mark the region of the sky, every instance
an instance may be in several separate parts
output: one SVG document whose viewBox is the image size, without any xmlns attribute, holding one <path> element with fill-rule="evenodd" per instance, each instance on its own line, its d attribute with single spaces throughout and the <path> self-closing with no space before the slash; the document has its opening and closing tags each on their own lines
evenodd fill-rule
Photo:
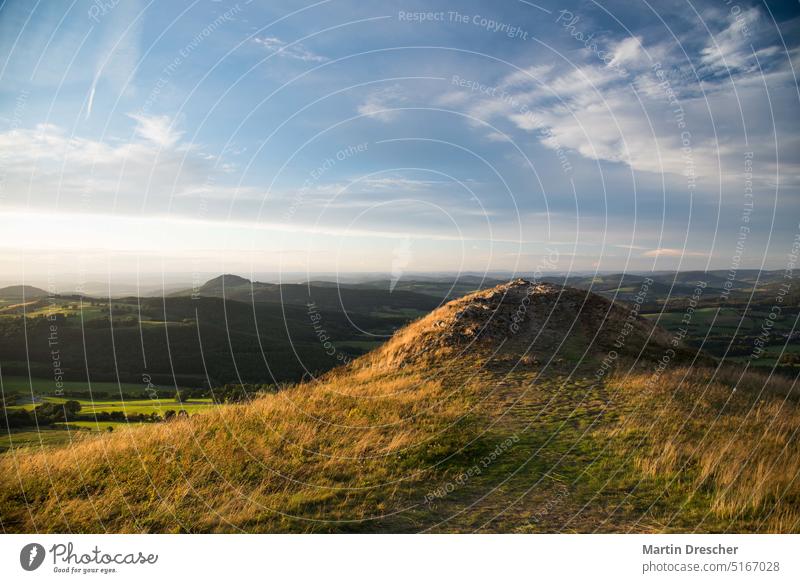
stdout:
<svg viewBox="0 0 800 583">
<path fill-rule="evenodd" d="M 787 268 L 800 227 L 800 96 L 797 83 L 800 7 L 796 1 L 758 3 L 740 0 L 647 2 L 409 1 L 241 2 L 105 0 L 52 2 L 4 0 L 0 14 L 0 281 L 37 281 L 67 274 L 76 280 L 98 274 L 318 272 L 507 271 L 511 272 Z"/>
</svg>

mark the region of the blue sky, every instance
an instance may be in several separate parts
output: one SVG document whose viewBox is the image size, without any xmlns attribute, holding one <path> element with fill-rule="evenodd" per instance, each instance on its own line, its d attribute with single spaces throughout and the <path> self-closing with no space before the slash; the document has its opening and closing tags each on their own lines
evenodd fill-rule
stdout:
<svg viewBox="0 0 800 583">
<path fill-rule="evenodd" d="M 800 99 L 796 76 L 800 22 L 795 2 L 467 2 L 163 2 L 67 2 L 4 1 L 0 13 L 0 249 L 4 277 L 76 270 L 184 272 L 510 270 L 526 274 L 557 254 L 555 270 L 687 269 L 749 267 L 784 268 L 800 225 Z"/>
</svg>

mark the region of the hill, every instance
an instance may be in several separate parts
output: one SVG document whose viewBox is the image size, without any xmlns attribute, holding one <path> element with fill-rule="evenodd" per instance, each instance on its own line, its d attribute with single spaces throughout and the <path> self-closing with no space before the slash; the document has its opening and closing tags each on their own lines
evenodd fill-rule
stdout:
<svg viewBox="0 0 800 583">
<path fill-rule="evenodd" d="M 383 291 L 390 290 L 394 293 L 405 291 L 434 296 L 440 300 L 449 300 L 474 291 L 491 287 L 504 283 L 504 281 L 488 277 L 480 277 L 468 275 L 462 275 L 455 277 L 443 277 L 439 279 L 416 277 L 408 279 L 393 280 L 387 279 L 379 279 L 356 283 L 321 281 L 317 280 L 307 283 L 313 287 L 336 287 L 348 289 L 371 289 Z"/>
<path fill-rule="evenodd" d="M 47 300 L 26 304 L 27 318 L 23 318 L 20 309 L 11 307 L 0 311 L 0 352 L 4 356 L 3 371 L 6 375 L 29 375 L 46 380 L 53 391 L 52 325 L 57 327 L 59 367 L 66 381 L 84 381 L 89 370 L 93 381 L 140 382 L 144 371 L 158 386 L 215 386 L 238 381 L 258 383 L 296 382 L 309 372 L 325 371 L 349 358 L 363 353 L 383 338 L 362 332 L 388 336 L 407 319 L 344 313 L 337 310 L 311 309 L 300 305 L 265 303 L 249 304 L 215 297 L 127 298 L 111 302 L 93 299 L 73 300 L 58 299 L 59 305 L 55 307 Z"/>
<path fill-rule="evenodd" d="M 207 281 L 199 290 L 202 295 L 222 294 L 224 290 L 236 290 L 240 288 L 248 288 L 254 283 L 243 277 L 231 274 L 224 274 Z"/>
<path fill-rule="evenodd" d="M 0 300 L 7 301 L 19 301 L 40 299 L 49 296 L 46 291 L 36 287 L 27 285 L 14 285 L 0 288 Z"/>
<path fill-rule="evenodd" d="M 695 353 L 681 349 L 673 336 L 638 317 L 634 310 L 585 291 L 518 280 L 453 301 L 403 329 L 379 349 L 328 373 L 316 383 L 302 384 L 244 405 L 226 406 L 188 419 L 115 431 L 109 435 L 77 439 L 71 446 L 13 451 L 0 458 L 0 519 L 5 532 L 596 532 L 726 532 L 797 532 L 800 524 L 800 448 L 797 441 L 800 413 L 792 382 L 737 370 L 698 367 Z"/>
<path fill-rule="evenodd" d="M 714 296 L 719 300 L 720 294 L 727 290 L 727 300 L 750 300 L 752 295 L 756 295 L 780 284 L 784 281 L 784 272 L 780 270 L 761 270 L 743 269 L 732 273 L 726 270 L 632 273 L 597 274 L 591 275 L 571 274 L 544 278 L 549 281 L 591 291 L 612 299 L 630 301 L 646 279 L 650 281 L 646 302 L 650 304 L 662 303 L 670 299 L 678 299 L 691 296 L 699 282 L 703 283 L 706 296 Z"/>
<path fill-rule="evenodd" d="M 370 287 L 350 286 L 298 284 L 278 284 L 254 282 L 236 275 L 224 274 L 205 283 L 193 295 L 202 297 L 214 297 L 249 303 L 265 303 L 306 306 L 312 303 L 321 309 L 334 310 L 347 313 L 368 314 L 379 312 L 396 313 L 403 310 L 412 310 L 421 314 L 429 311 L 440 305 L 436 298 L 426 294 L 402 290 L 396 290 L 393 294 L 387 287 L 383 289 L 374 289 Z M 170 295 L 174 297 L 185 297 L 193 294 L 192 290 L 181 290 Z"/>
</svg>

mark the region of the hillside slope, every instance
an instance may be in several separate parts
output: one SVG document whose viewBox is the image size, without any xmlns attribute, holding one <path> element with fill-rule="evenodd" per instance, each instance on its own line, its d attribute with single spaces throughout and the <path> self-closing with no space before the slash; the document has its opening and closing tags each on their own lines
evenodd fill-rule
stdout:
<svg viewBox="0 0 800 583">
<path fill-rule="evenodd" d="M 0 300 L 13 301 L 33 300 L 43 298 L 49 296 L 46 291 L 36 287 L 27 285 L 14 285 L 0 288 Z"/>
<path fill-rule="evenodd" d="M 587 292 L 517 281 L 453 301 L 400 331 L 384 346 L 311 384 L 300 385 L 246 405 L 228 406 L 193 418 L 79 439 L 69 446 L 32 451 L 16 450 L 0 458 L 0 519 L 4 532 L 393 532 L 798 531 L 800 518 L 800 449 L 797 438 L 800 414 L 792 383 L 740 371 L 685 367 L 694 356 L 674 347 L 674 339 L 635 316 L 635 312 Z"/>
</svg>

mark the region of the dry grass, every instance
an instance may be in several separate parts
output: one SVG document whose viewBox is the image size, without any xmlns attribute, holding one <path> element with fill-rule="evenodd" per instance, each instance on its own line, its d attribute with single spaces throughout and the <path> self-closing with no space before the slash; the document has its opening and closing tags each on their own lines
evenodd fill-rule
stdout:
<svg viewBox="0 0 800 583">
<path fill-rule="evenodd" d="M 717 371 L 710 368 L 691 369 L 679 368 L 666 373 L 648 393 L 648 374 L 640 374 L 612 381 L 616 389 L 634 396 L 628 403 L 628 413 L 616 430 L 620 434 L 636 433 L 642 435 L 642 446 L 635 456 L 636 466 L 646 476 L 666 481 L 669 487 L 665 493 L 673 495 L 679 488 L 686 498 L 673 511 L 672 519 L 680 522 L 682 515 L 690 516 L 689 522 L 701 530 L 720 530 L 742 528 L 743 523 L 750 530 L 774 532 L 797 531 L 800 526 L 800 410 L 797 400 L 800 390 L 790 379 L 728 368 Z"/>
<path fill-rule="evenodd" d="M 608 333 L 595 339 L 596 317 L 609 309 L 607 301 L 594 300 L 556 356 L 564 356 L 562 369 L 541 369 L 551 356 L 541 344 L 526 350 L 545 328 L 545 347 L 574 317 L 583 292 L 569 293 L 561 306 L 550 291 L 534 296 L 519 334 L 504 336 L 528 286 L 514 283 L 453 302 L 401 331 L 387 345 L 314 383 L 297 386 L 246 405 L 223 407 L 191 419 L 127 429 L 81 439 L 69 446 L 12 452 L 0 457 L 0 521 L 5 532 L 290 532 L 527 530 L 532 531 L 678 531 L 797 532 L 800 527 L 800 449 L 796 433 L 800 427 L 800 409 L 792 382 L 734 369 L 669 369 L 654 383 L 648 370 L 592 381 L 602 356 L 588 357 L 581 371 L 573 371 L 571 351 L 583 356 L 585 344 L 609 345 L 627 312 L 614 308 Z M 429 507 L 422 501 L 426 493 L 452 483 L 513 435 L 513 446 Z M 638 324 L 627 336 L 629 350 L 637 352 L 650 330 Z M 487 313 L 500 318 L 486 327 Z M 544 324 L 548 312 L 555 321 Z"/>
<path fill-rule="evenodd" d="M 391 498 L 376 504 L 375 492 L 397 491 L 421 480 L 427 471 L 425 460 L 449 452 L 448 436 L 441 434 L 463 414 L 463 399 L 444 399 L 439 385 L 411 372 L 398 377 L 359 373 L 343 379 L 335 376 L 321 383 L 296 387 L 250 404 L 226 407 L 186 420 L 119 431 L 109 435 L 85 438 L 67 447 L 42 451 L 22 450 L 0 457 L 0 516 L 7 530 L 196 531 L 265 528 L 272 530 L 330 528 L 330 524 L 314 524 L 313 520 L 349 520 L 378 515 L 391 505 Z M 282 515 L 303 516 L 301 525 Z"/>
</svg>

